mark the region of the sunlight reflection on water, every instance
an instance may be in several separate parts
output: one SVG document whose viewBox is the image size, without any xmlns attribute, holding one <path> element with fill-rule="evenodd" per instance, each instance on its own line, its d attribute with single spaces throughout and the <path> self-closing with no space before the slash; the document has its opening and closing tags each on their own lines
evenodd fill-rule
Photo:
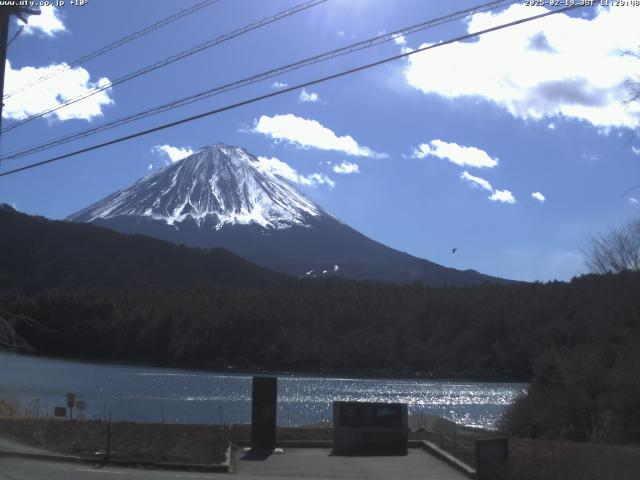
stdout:
<svg viewBox="0 0 640 480">
<path fill-rule="evenodd" d="M 249 422 L 251 375 L 215 373 L 124 365 L 110 365 L 20 356 L 0 353 L 0 362 L 4 366 L 0 381 L 0 391 L 11 393 L 26 409 L 39 398 L 42 415 L 63 404 L 66 392 L 76 392 L 87 404 L 87 418 L 101 420 L 110 410 L 116 420 L 123 420 L 155 422 L 161 420 L 189 423 Z M 283 425 L 301 425 L 321 422 L 331 417 L 331 403 L 335 400 L 351 400 L 408 403 L 410 414 L 427 413 L 445 417 L 465 425 L 492 428 L 499 416 L 512 401 L 526 389 L 527 384 L 468 382 L 333 378 L 309 376 L 281 376 L 279 380 L 279 401 L 278 424 Z"/>
</svg>

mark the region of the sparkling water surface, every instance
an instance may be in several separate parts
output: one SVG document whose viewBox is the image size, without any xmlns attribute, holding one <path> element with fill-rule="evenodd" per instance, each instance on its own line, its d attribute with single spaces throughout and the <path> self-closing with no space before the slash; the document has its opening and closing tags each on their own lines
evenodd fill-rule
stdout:
<svg viewBox="0 0 640 480">
<path fill-rule="evenodd" d="M 110 411 L 115 421 L 171 422 L 213 424 L 250 422 L 251 375 L 128 365 L 102 364 L 0 353 L 0 398 L 15 399 L 29 414 L 51 415 L 55 406 L 65 406 L 67 392 L 73 392 L 87 404 L 86 419 L 104 419 Z M 426 413 L 447 418 L 469 426 L 492 428 L 500 415 L 528 385 L 520 383 L 501 383 L 383 379 L 362 379 L 305 375 L 279 375 L 278 390 L 278 425 L 291 426 L 317 423 L 331 419 L 331 403 L 335 400 L 390 402 L 407 402 L 410 414 Z"/>
</svg>

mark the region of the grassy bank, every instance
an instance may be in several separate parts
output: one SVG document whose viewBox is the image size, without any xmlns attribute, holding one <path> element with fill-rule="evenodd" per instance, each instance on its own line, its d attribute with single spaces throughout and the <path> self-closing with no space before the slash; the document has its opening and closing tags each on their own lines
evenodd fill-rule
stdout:
<svg viewBox="0 0 640 480">
<path fill-rule="evenodd" d="M 160 424 L 148 424 L 128 422 L 113 422 L 111 426 L 111 458 L 131 460 L 179 463 L 212 464 L 224 462 L 229 441 L 229 431 L 223 427 L 198 425 Z M 99 421 L 71 421 L 48 419 L 11 418 L 0 418 L 0 431 L 2 436 L 28 445 L 63 454 L 95 458 L 105 458 L 107 446 L 107 423 Z"/>
<path fill-rule="evenodd" d="M 110 457 L 116 459 L 178 463 L 215 464 L 224 461 L 229 442 L 245 444 L 250 442 L 251 429 L 249 425 L 236 425 L 228 426 L 158 423 L 112 422 L 111 427 L 111 446 Z M 38 419 L 22 417 L 0 417 L 0 436 L 31 446 L 62 454 L 101 459 L 105 457 L 107 445 L 107 423 L 100 421 L 71 421 L 55 419 Z M 320 440 L 327 441 L 332 439 L 332 430 L 328 428 L 284 428 L 278 428 L 277 436 L 279 441 L 302 440 Z"/>
<path fill-rule="evenodd" d="M 629 445 L 623 446 L 584 442 L 511 438 L 509 442 L 509 475 L 506 480 L 636 480 L 640 471 L 640 445 Z M 415 416 L 410 419 L 410 427 L 413 431 L 411 438 L 425 439 L 433 443 L 465 463 L 476 468 L 475 443 L 477 439 L 496 436 L 496 432 L 467 428 L 441 418 L 429 416 Z"/>
<path fill-rule="evenodd" d="M 638 480 L 640 471 L 640 448 L 636 446 L 614 446 L 590 443 L 520 439 L 510 440 L 510 478 L 516 480 Z"/>
<path fill-rule="evenodd" d="M 13 417 L 18 415 L 19 410 L 17 402 L 10 400 L 0 399 L 0 417 Z"/>
</svg>

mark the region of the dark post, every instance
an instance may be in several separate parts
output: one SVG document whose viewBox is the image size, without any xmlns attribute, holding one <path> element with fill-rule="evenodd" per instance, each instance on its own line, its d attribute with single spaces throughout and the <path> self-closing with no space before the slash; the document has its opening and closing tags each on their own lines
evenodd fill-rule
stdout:
<svg viewBox="0 0 640 480">
<path fill-rule="evenodd" d="M 503 437 L 496 437 L 476 440 L 477 480 L 494 480 L 507 478 L 508 466 L 508 439 Z"/>
<path fill-rule="evenodd" d="M 68 393 L 67 396 L 67 406 L 69 407 L 70 411 L 70 420 L 73 420 L 73 409 L 75 405 L 76 399 L 76 394 L 74 393 Z"/>
<path fill-rule="evenodd" d="M 10 17 L 12 12 L 8 7 L 0 7 L 0 127 L 1 129 L 2 117 L 2 112 L 4 104 L 2 100 L 4 93 L 4 82 L 5 72 L 6 56 L 9 26 Z"/>
<path fill-rule="evenodd" d="M 7 6 L 9 5 L 0 6 L 0 129 L 2 122 L 2 118 L 4 90 L 5 70 L 7 46 L 10 21 L 11 15 L 16 15 L 25 23 L 27 22 L 26 17 L 29 15 L 39 15 L 41 11 L 37 8 L 19 6 L 16 1 L 15 5 Z"/>
<path fill-rule="evenodd" d="M 252 415 L 251 438 L 251 450 L 268 450 L 272 451 L 276 445 L 276 424 L 277 402 L 277 377 L 253 377 L 252 382 Z"/>
<path fill-rule="evenodd" d="M 111 451 L 111 440 L 112 434 L 111 427 L 112 415 L 110 410 L 109 414 L 106 432 L 106 448 L 104 462 L 105 464 L 109 462 Z"/>
</svg>

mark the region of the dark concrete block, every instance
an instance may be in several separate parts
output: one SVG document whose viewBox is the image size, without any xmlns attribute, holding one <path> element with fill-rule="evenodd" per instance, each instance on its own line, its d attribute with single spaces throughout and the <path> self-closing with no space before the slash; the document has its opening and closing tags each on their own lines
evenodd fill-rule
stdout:
<svg viewBox="0 0 640 480">
<path fill-rule="evenodd" d="M 276 426 L 277 404 L 277 377 L 253 377 L 252 382 L 252 416 L 251 439 L 251 446 L 252 450 L 273 450 L 276 445 Z"/>
<path fill-rule="evenodd" d="M 334 431 L 334 446 L 333 453 L 338 454 L 377 454 L 406 455 L 408 451 L 408 426 L 407 405 L 395 403 L 351 402 L 334 402 L 333 409 Z"/>
</svg>

